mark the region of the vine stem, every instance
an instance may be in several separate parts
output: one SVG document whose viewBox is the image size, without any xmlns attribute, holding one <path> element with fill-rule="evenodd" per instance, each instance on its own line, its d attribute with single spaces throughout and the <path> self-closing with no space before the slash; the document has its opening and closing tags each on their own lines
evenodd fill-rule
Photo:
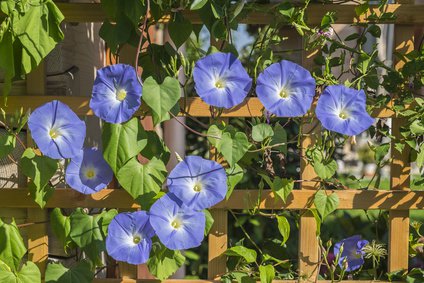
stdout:
<svg viewBox="0 0 424 283">
<path fill-rule="evenodd" d="M 168 112 L 176 121 L 186 129 L 191 132 L 197 135 L 204 137 L 208 137 L 217 139 L 221 139 L 221 138 L 217 136 L 213 136 L 205 134 L 202 133 L 195 130 L 188 126 L 184 123 L 179 120 L 178 117 L 171 112 Z"/>
<path fill-rule="evenodd" d="M 135 68 L 137 76 L 139 82 L 141 86 L 142 84 L 141 78 L 138 75 L 138 63 L 142 45 L 143 41 L 143 35 L 146 29 L 147 23 L 148 18 L 150 10 L 150 0 L 147 0 L 147 5 L 146 12 L 143 23 L 140 29 L 140 36 L 138 44 L 136 56 L 135 61 Z M 147 32 L 148 34 L 148 29 Z"/>
</svg>

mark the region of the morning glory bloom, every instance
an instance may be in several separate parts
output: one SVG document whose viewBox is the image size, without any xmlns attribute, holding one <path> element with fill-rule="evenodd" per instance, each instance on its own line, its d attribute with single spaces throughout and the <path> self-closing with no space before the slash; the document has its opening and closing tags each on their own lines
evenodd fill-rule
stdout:
<svg viewBox="0 0 424 283">
<path fill-rule="evenodd" d="M 72 158 L 66 169 L 65 180 L 70 187 L 84 194 L 91 194 L 99 191 L 107 186 L 111 181 L 113 177 L 113 171 L 104 159 L 101 151 L 96 148 L 86 148 L 79 151 L 79 154 Z"/>
<path fill-rule="evenodd" d="M 76 114 L 65 104 L 57 100 L 53 100 L 35 109 L 28 118 L 28 126 L 31 132 L 32 137 L 42 153 L 47 156 L 54 159 L 71 158 L 77 155 L 83 146 L 86 133 L 86 126 L 84 121 L 80 120 Z"/>
<path fill-rule="evenodd" d="M 342 85 L 333 85 L 326 88 L 319 98 L 315 112 L 317 117 L 325 129 L 342 134 L 352 136 L 357 135 L 368 129 L 373 124 L 374 120 L 366 111 L 366 97 L 363 90 L 358 90 L 346 87 Z"/>
<path fill-rule="evenodd" d="M 153 229 L 150 224 L 148 214 L 144 211 L 137 211 L 130 213 L 120 213 L 114 217 L 108 227 L 108 234 L 106 238 L 106 250 L 109 255 L 116 260 L 125 262 L 136 265 L 147 262 L 149 257 L 152 245 L 152 241 L 151 239 L 155 234 Z"/>
<path fill-rule="evenodd" d="M 205 223 L 206 219 L 204 213 L 200 211 L 195 211 L 181 203 L 173 194 L 168 193 L 155 202 L 150 209 L 150 222 L 155 232 L 161 241 L 168 249 L 175 250 L 179 250 L 193 248 L 200 245 L 204 237 Z"/>
<path fill-rule="evenodd" d="M 344 260 L 346 265 L 347 263 L 346 271 L 350 272 L 359 269 L 364 263 L 363 257 L 365 253 L 362 249 L 369 243 L 367 240 L 362 240 L 360 235 L 354 235 L 335 244 L 334 249 L 334 254 L 337 255 L 339 254 L 343 244 L 343 250 L 340 255 L 339 261 L 338 263 L 341 268 L 343 268 Z"/>
<path fill-rule="evenodd" d="M 310 72 L 299 65 L 289 61 L 283 60 L 268 67 L 259 75 L 257 81 L 256 92 L 259 99 L 264 106 L 266 110 L 279 117 L 294 117 L 306 114 L 312 103 L 315 93 L 315 89 L 316 83 Z"/>
<path fill-rule="evenodd" d="M 94 82 L 92 93 L 92 97 L 90 101 L 90 107 L 97 116 L 107 122 L 112 123 L 121 123 L 129 120 L 141 105 L 142 87 L 139 83 L 135 69 L 132 66 L 123 64 L 117 64 L 98 69 L 96 78 Z"/>
<path fill-rule="evenodd" d="M 197 93 L 207 104 L 218 107 L 231 108 L 239 104 L 244 100 L 251 88 L 252 80 L 249 76 L 239 60 L 232 53 L 226 53 L 216 52 L 197 61 L 193 70 L 193 76 L 195 84 L 195 89 Z"/>
<path fill-rule="evenodd" d="M 170 191 L 186 205 L 194 209 L 201 210 L 212 206 L 224 199 L 227 192 L 227 176 L 224 168 L 217 162 L 210 160 L 204 159 L 198 156 L 188 156 L 183 161 L 179 162 L 169 175 L 167 181 L 167 185 Z"/>
</svg>

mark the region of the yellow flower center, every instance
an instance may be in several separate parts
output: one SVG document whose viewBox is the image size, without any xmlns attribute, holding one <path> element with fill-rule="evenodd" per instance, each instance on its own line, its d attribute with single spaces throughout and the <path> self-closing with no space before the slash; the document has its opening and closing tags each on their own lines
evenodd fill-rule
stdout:
<svg viewBox="0 0 424 283">
<path fill-rule="evenodd" d="M 217 80 L 215 83 L 215 87 L 221 89 L 221 88 L 225 88 L 225 82 L 221 80 Z"/>
<path fill-rule="evenodd" d="M 345 119 L 349 118 L 348 117 L 348 114 L 346 112 L 342 111 L 341 113 L 340 111 L 339 117 L 344 120 Z"/>
<path fill-rule="evenodd" d="M 287 90 L 286 89 L 282 89 L 279 94 L 281 98 L 288 98 L 289 94 Z"/>
<path fill-rule="evenodd" d="M 95 175 L 96 175 L 94 170 L 92 169 L 88 169 L 86 172 L 86 177 L 89 179 L 91 179 L 95 177 Z"/>
<path fill-rule="evenodd" d="M 126 98 L 127 94 L 126 90 L 122 89 L 121 89 L 117 91 L 116 96 L 117 100 L 122 101 Z"/>
<path fill-rule="evenodd" d="M 182 223 L 180 219 L 175 219 L 171 222 L 171 226 L 175 229 L 177 229 L 181 227 L 182 225 Z"/>
<path fill-rule="evenodd" d="M 59 132 L 60 131 L 54 130 L 56 129 L 51 129 L 49 132 L 49 136 L 53 139 L 55 139 L 61 136 Z"/>
<path fill-rule="evenodd" d="M 141 237 L 139 236 L 134 236 L 133 239 L 133 243 L 136 244 L 140 243 L 141 239 Z"/>
<path fill-rule="evenodd" d="M 196 192 L 200 192 L 202 189 L 202 185 L 200 183 L 196 183 L 193 188 L 194 191 Z"/>
</svg>

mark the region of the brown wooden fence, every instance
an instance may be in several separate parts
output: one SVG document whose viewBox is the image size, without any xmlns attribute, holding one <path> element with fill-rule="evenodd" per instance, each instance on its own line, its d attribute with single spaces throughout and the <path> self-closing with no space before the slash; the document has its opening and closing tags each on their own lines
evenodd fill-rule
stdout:
<svg viewBox="0 0 424 283">
<path fill-rule="evenodd" d="M 406 149 L 401 153 L 395 150 L 391 154 L 391 191 L 359 190 L 337 190 L 340 201 L 338 209 L 382 209 L 389 210 L 389 257 L 388 272 L 408 268 L 409 222 L 409 209 L 424 209 L 424 191 L 410 191 L 410 168 L 409 153 Z M 306 282 L 315 282 L 319 257 L 318 239 L 315 235 L 316 227 L 315 218 L 305 209 L 313 207 L 315 182 L 303 182 L 300 190 L 293 191 L 285 204 L 275 199 L 272 192 L 266 190 L 261 196 L 260 209 L 282 209 L 305 210 L 300 219 L 299 232 L 299 273 Z M 249 190 L 235 190 L 229 200 L 216 205 L 212 210 L 215 221 L 209 237 L 208 280 L 189 280 L 194 283 L 202 283 L 214 280 L 218 274 L 224 273 L 226 269 L 226 260 L 223 254 L 227 247 L 227 209 L 248 209 L 257 205 L 258 191 L 253 188 Z M 27 77 L 27 96 L 9 96 L 6 112 L 12 115 L 18 108 L 33 109 L 55 98 L 67 104 L 79 115 L 84 116 L 94 115 L 89 107 L 89 97 L 44 96 L 46 79 L 43 64 Z M 56 189 L 54 195 L 47 203 L 46 207 L 74 208 L 79 207 L 95 208 L 99 207 L 129 209 L 139 207 L 125 190 L 109 188 L 92 195 L 83 195 L 70 189 Z M 424 5 L 417 5 L 407 0 L 387 5 L 387 11 L 394 12 L 397 17 L 395 21 L 395 51 L 406 53 L 414 49 L 414 26 L 424 24 Z M 1 189 L 0 194 L 0 208 L 27 208 L 27 222 L 42 222 L 47 220 L 47 211 L 39 209 L 26 189 Z M 44 274 L 48 255 L 48 247 L 47 224 L 43 223 L 27 227 L 29 259 L 37 263 Z M 99 4 L 65 3 L 57 3 L 67 22 L 101 22 L 106 18 Z M 310 24 L 319 24 L 326 11 L 336 11 L 338 23 L 366 22 L 366 14 L 357 19 L 353 5 L 311 4 L 307 11 Z M 257 98 L 249 98 L 242 105 L 224 112 L 222 117 L 262 117 L 262 106 Z M 392 135 L 400 139 L 400 128 L 404 122 L 403 118 L 398 118 L 390 105 L 374 111 L 372 115 L 378 118 L 393 118 Z M 94 279 L 98 283 L 131 282 L 148 282 L 153 280 L 137 280 L 137 271 L 135 267 L 121 264 L 120 273 L 123 279 Z M 190 115 L 196 117 L 210 117 L 209 107 L 198 98 L 190 98 L 187 103 L 180 103 Z M 268 24 L 273 17 L 265 13 L 253 12 L 243 22 L 251 24 Z M 301 180 L 310 180 L 317 176 L 312 168 L 303 157 L 301 163 Z M 314 119 L 313 123 L 304 126 L 303 132 L 319 133 L 318 121 Z M 313 135 L 303 136 L 301 143 L 304 150 L 314 143 Z M 200 18 L 194 13 L 185 11 L 185 15 L 194 23 L 200 23 Z M 311 66 L 311 59 L 304 53 L 304 67 Z M 170 282 L 187 282 L 188 280 L 166 280 Z M 277 280 L 281 282 L 295 282 L 298 280 Z M 402 62 L 396 62 L 396 68 L 402 67 Z M 342 281 L 346 282 L 372 282 L 370 281 Z"/>
</svg>

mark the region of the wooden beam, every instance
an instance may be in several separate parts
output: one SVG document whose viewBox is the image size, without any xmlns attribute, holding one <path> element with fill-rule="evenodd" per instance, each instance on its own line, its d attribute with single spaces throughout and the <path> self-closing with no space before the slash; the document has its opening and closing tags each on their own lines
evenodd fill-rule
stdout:
<svg viewBox="0 0 424 283">
<path fill-rule="evenodd" d="M 81 96 L 52 96 L 30 95 L 24 96 L 8 96 L 8 106 L 3 108 L 7 114 L 14 114 L 18 110 L 23 107 L 24 111 L 29 109 L 33 110 L 42 105 L 53 100 L 58 100 L 68 105 L 77 115 L 84 116 L 90 116 L 94 114 L 90 108 L 89 105 L 90 98 Z M 231 109 L 224 110 L 221 117 L 261 117 L 263 114 L 263 106 L 257 97 L 252 97 L 246 99 L 243 103 Z M 180 98 L 180 107 L 187 113 L 194 117 L 211 117 L 210 110 L 210 106 L 204 102 L 198 97 L 193 97 L 189 98 Z M 396 117 L 397 115 L 392 109 L 392 103 L 390 103 L 385 107 L 376 109 L 371 114 L 373 117 L 386 118 Z M 146 104 L 142 103 L 140 110 L 136 112 L 136 116 L 146 115 L 148 110 Z M 184 116 L 185 112 L 181 112 L 178 116 Z M 412 106 L 406 105 L 406 110 Z"/>
<path fill-rule="evenodd" d="M 406 190 L 396 191 L 374 190 L 340 190 L 332 191 L 328 190 L 326 194 L 337 193 L 340 200 L 338 209 L 344 209 L 348 210 L 355 209 L 378 209 L 387 210 L 424 209 L 424 191 L 416 191 Z M 85 195 L 71 189 L 56 189 L 53 195 L 46 204 L 46 208 L 52 208 L 56 207 L 65 208 L 87 207 L 88 208 L 140 208 L 139 204 L 135 203 L 131 196 L 125 190 L 119 189 L 105 189 L 91 195 Z M 271 191 L 265 190 L 262 194 L 259 204 L 259 208 L 264 209 L 282 209 L 299 210 L 309 208 L 311 201 L 314 198 L 315 190 L 295 190 L 288 196 L 286 204 L 276 198 Z M 39 207 L 28 194 L 28 189 L 0 189 L 0 207 L 31 208 Z M 222 209 L 250 209 L 255 208 L 258 198 L 258 190 L 254 189 L 250 190 L 235 190 L 229 200 L 218 204 L 213 208 Z"/>
<path fill-rule="evenodd" d="M 363 15 L 359 18 L 356 17 L 354 5 L 322 4 L 310 4 L 306 12 L 308 19 L 308 24 L 313 25 L 319 25 L 324 14 L 328 11 L 332 11 L 336 12 L 337 18 L 336 23 L 341 24 L 348 24 L 356 22 L 366 22 L 366 19 L 369 14 Z M 101 7 L 101 3 L 66 3 L 58 2 L 56 4 L 65 16 L 65 21 L 70 22 L 103 22 L 107 17 Z M 420 24 L 424 23 L 424 5 L 404 4 L 388 4 L 385 11 L 395 13 L 396 19 L 390 22 L 400 25 L 415 24 Z M 272 8 L 275 4 L 269 5 L 260 5 L 261 11 L 250 12 L 246 17 L 241 20 L 241 23 L 258 24 L 269 24 L 276 20 Z M 188 11 L 183 11 L 184 16 L 190 20 L 194 24 L 202 24 L 199 14 L 195 11 Z M 372 10 L 379 14 L 381 14 L 376 5 L 371 5 Z M 160 21 L 167 21 L 170 16 L 166 16 Z M 0 18 L 5 16 L 0 13 Z"/>
<path fill-rule="evenodd" d="M 213 280 L 191 279 L 170 279 L 161 281 L 153 279 L 142 279 L 138 280 L 130 279 L 115 279 L 108 278 L 104 279 L 94 279 L 92 283 L 222 283 L 218 280 Z M 386 281 L 364 280 L 344 280 L 336 282 L 345 283 L 402 283 L 399 281 Z M 298 283 L 298 280 L 273 280 L 272 283 Z M 331 283 L 331 280 L 317 280 L 316 283 Z M 256 281 L 256 283 L 260 283 L 260 281 Z"/>
</svg>

